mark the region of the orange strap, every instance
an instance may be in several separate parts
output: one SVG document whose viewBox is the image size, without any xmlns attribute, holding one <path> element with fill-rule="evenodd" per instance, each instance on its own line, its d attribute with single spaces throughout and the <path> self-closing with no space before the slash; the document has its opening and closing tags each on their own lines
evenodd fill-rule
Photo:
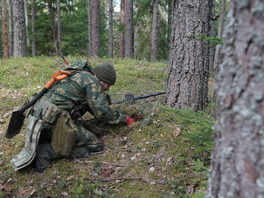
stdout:
<svg viewBox="0 0 264 198">
<path fill-rule="evenodd" d="M 46 83 L 45 88 L 50 89 L 56 81 L 59 81 L 73 74 L 73 73 L 66 71 L 62 71 L 60 70 L 53 74 L 52 79 Z"/>
</svg>

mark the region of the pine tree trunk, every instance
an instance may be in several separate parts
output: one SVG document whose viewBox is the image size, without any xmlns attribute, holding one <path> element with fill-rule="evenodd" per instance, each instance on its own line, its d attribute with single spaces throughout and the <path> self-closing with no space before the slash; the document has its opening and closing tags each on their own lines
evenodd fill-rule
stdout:
<svg viewBox="0 0 264 198">
<path fill-rule="evenodd" d="M 26 34 L 25 17 L 24 4 L 24 0 L 13 0 L 13 8 L 14 26 L 14 57 L 22 57 L 26 56 Z"/>
<path fill-rule="evenodd" d="M 208 198 L 222 197 L 235 198 L 264 197 L 264 134 L 264 91 L 263 87 L 264 83 L 264 14 L 264 2 L 257 0 L 242 1 L 238 0 L 234 0 L 231 5 L 229 16 L 228 23 L 225 27 L 224 46 L 223 44 L 224 61 L 220 66 L 217 78 L 217 98 L 218 108 L 215 127 L 216 131 L 214 149 L 212 159 L 212 167 L 209 178 L 208 194 Z"/>
<path fill-rule="evenodd" d="M 8 26 L 7 17 L 6 0 L 2 0 L 2 28 L 3 40 L 4 54 L 4 58 L 9 58 L 9 47 L 8 43 L 9 45 L 8 36 Z"/>
<path fill-rule="evenodd" d="M 198 40 L 194 35 L 203 35 L 208 36 L 210 29 L 211 7 L 212 0 L 179 0 L 181 1 L 173 0 L 173 6 L 171 47 L 169 63 L 169 75 L 167 83 L 168 93 L 166 100 L 166 105 L 170 107 L 179 109 L 187 107 L 190 107 L 195 110 L 203 110 L 207 101 L 208 91 L 209 63 L 209 57 L 207 44 L 202 40 Z"/>
<path fill-rule="evenodd" d="M 107 35 L 109 35 L 108 50 L 108 57 L 113 58 L 113 0 L 109 0 L 109 25 L 108 30 L 109 34 Z"/>
<path fill-rule="evenodd" d="M 58 57 L 59 55 L 58 40 L 58 35 L 56 26 L 55 21 L 55 16 L 54 9 L 53 5 L 52 0 L 48 0 L 48 8 L 50 16 L 51 24 L 52 31 L 53 35 L 55 50 L 57 52 L 55 52 Z"/>
<path fill-rule="evenodd" d="M 133 0 L 125 0 L 125 57 L 127 57 L 132 58 L 133 56 L 134 47 L 133 34 Z"/>
<path fill-rule="evenodd" d="M 221 0 L 220 3 L 221 3 L 220 12 L 220 16 L 218 24 L 218 31 L 217 36 L 218 38 L 222 38 L 224 25 L 224 20 L 226 16 L 226 0 Z M 220 58 L 221 44 L 218 44 L 216 47 L 215 51 L 214 62 L 213 68 L 215 72 L 216 71 L 217 71 L 219 66 Z"/>
<path fill-rule="evenodd" d="M 151 61 L 156 61 L 157 57 L 157 53 L 158 37 L 158 6 L 159 2 L 158 0 L 154 0 L 153 3 L 153 12 L 152 23 L 152 27 L 151 44 Z"/>
<path fill-rule="evenodd" d="M 61 35 L 62 37 L 61 26 L 61 13 L 60 4 L 60 0 L 57 0 L 56 4 L 57 6 L 57 35 L 58 33 L 57 38 L 57 44 L 59 56 L 62 56 L 61 41 L 62 43 Z"/>
<path fill-rule="evenodd" d="M 25 16 L 25 23 L 26 29 L 25 27 L 26 32 L 26 35 L 28 35 L 28 25 L 29 23 L 28 20 L 29 22 L 28 17 L 28 7 L 27 9 L 28 5 L 27 6 L 28 2 L 27 0 L 24 0 L 24 4 Z M 29 46 L 30 45 L 30 41 L 28 36 L 26 36 L 26 46 Z"/>
<path fill-rule="evenodd" d="M 90 3 L 90 18 L 91 22 L 90 37 L 90 52 L 91 52 L 90 56 L 93 57 L 99 57 L 99 38 L 100 40 L 99 33 L 99 1 L 97 0 L 91 0 Z"/>
<path fill-rule="evenodd" d="M 32 56 L 36 56 L 37 55 L 36 42 L 36 37 L 35 39 L 36 33 L 35 25 L 36 15 L 36 0 L 32 0 L 32 8 L 31 6 L 32 14 L 31 23 L 32 39 L 31 43 L 32 47 Z"/>
<path fill-rule="evenodd" d="M 13 13 L 13 2 L 12 0 L 8 0 L 8 7 L 9 13 L 8 11 L 9 17 L 8 25 L 9 27 L 9 56 L 12 57 L 14 52 L 14 27 L 13 18 L 14 20 Z"/>
<path fill-rule="evenodd" d="M 90 0 L 87 0 L 87 19 L 88 23 L 87 26 L 88 30 L 87 28 L 88 36 L 87 34 L 88 39 L 87 48 L 88 53 L 88 57 L 92 56 L 91 55 L 91 49 L 90 45 L 91 35 L 91 24 L 90 9 Z"/>
<path fill-rule="evenodd" d="M 124 34 L 125 18 L 125 0 L 121 0 L 120 5 L 120 19 L 119 19 L 121 30 L 120 29 L 119 40 L 119 56 L 120 58 L 124 58 L 125 56 L 125 38 Z"/>
</svg>

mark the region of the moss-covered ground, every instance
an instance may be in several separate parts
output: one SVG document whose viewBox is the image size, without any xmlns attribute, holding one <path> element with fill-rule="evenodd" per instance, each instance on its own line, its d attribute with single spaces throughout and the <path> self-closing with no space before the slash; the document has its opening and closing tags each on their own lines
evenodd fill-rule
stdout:
<svg viewBox="0 0 264 198">
<path fill-rule="evenodd" d="M 57 57 L 37 57 L 35 58 L 20 58 L 5 60 L 0 60 L 0 175 L 0 197 L 89 197 L 144 198 L 203 197 L 206 189 L 208 167 L 210 162 L 210 152 L 212 148 L 212 127 L 213 119 L 211 113 L 212 105 L 204 112 L 194 112 L 190 109 L 174 110 L 163 106 L 165 95 L 156 96 L 147 99 L 137 100 L 136 105 L 120 104 L 113 105 L 113 108 L 120 109 L 139 120 L 131 126 L 113 126 L 101 137 L 106 146 L 104 153 L 83 159 L 66 159 L 58 160 L 48 169 L 43 173 L 37 173 L 31 167 L 15 172 L 10 163 L 10 159 L 21 151 L 24 144 L 25 128 L 16 136 L 12 139 L 5 138 L 5 134 L 12 111 L 22 106 L 26 99 L 41 89 L 55 71 L 64 66 L 63 61 Z M 94 66 L 103 62 L 112 62 L 115 66 L 118 78 L 115 86 L 111 87 L 109 93 L 113 101 L 123 100 L 128 92 L 138 96 L 151 94 L 166 91 L 167 63 L 157 62 L 153 63 L 128 59 L 92 59 L 88 61 Z M 67 57 L 70 62 L 85 58 L 81 57 Z M 90 117 L 85 115 L 84 120 Z"/>
</svg>

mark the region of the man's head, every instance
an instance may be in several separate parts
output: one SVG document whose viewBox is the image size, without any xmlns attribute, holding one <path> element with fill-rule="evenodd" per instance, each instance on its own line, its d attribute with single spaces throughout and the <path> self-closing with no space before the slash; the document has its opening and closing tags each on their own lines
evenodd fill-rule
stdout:
<svg viewBox="0 0 264 198">
<path fill-rule="evenodd" d="M 111 85 L 114 85 L 116 80 L 116 73 L 114 68 L 112 64 L 110 63 L 104 63 L 95 67 L 94 70 L 96 76 L 101 82 L 100 81 L 103 92 L 109 89 Z"/>
</svg>

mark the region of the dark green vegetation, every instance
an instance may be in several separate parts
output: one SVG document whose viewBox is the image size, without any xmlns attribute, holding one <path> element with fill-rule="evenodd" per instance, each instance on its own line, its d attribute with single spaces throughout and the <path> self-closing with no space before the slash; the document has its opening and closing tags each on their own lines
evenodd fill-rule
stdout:
<svg viewBox="0 0 264 198">
<path fill-rule="evenodd" d="M 25 130 L 11 140 L 6 139 L 4 135 L 12 110 L 21 106 L 29 96 L 40 90 L 49 79 L 54 72 L 63 66 L 63 62 L 60 58 L 52 57 L 40 57 L 36 58 L 25 58 L 5 60 L 0 61 L 0 95 L 1 99 L 0 108 L 0 143 L 1 147 L 0 156 L 0 186 L 1 192 L 0 197 L 79 197 L 147 197 L 160 197 L 164 198 L 181 197 L 203 197 L 206 189 L 208 167 L 210 162 L 210 152 L 212 148 L 212 127 L 213 119 L 209 110 L 205 112 L 194 112 L 190 109 L 180 110 L 175 110 L 162 106 L 165 96 L 163 95 L 138 101 L 136 105 L 121 104 L 112 107 L 121 109 L 140 120 L 130 127 L 122 126 L 113 126 L 102 138 L 106 145 L 105 153 L 85 159 L 67 159 L 56 161 L 54 165 L 42 174 L 34 172 L 30 167 L 18 172 L 14 171 L 9 162 L 12 156 L 16 155 L 23 146 Z M 92 66 L 107 61 L 113 62 L 116 67 L 118 78 L 116 85 L 109 90 L 113 101 L 122 100 L 126 93 L 132 93 L 137 96 L 165 91 L 166 71 L 166 64 L 158 62 L 152 63 L 133 60 L 105 59 L 90 59 Z M 67 57 L 70 63 L 83 57 Z"/>
</svg>

